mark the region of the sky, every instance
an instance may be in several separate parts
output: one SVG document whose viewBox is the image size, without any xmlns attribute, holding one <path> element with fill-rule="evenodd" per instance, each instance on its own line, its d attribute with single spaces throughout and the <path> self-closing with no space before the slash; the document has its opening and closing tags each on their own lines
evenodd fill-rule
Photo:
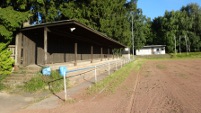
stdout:
<svg viewBox="0 0 201 113">
<path fill-rule="evenodd" d="M 138 0 L 137 7 L 142 9 L 143 13 L 143 15 L 147 15 L 145 16 L 152 18 L 150 19 L 154 19 L 154 18 L 159 16 L 163 16 L 166 10 L 169 11 L 176 10 L 174 11 L 179 10 L 180 10 L 182 6 L 185 6 L 190 3 L 197 3 L 200 7 L 201 5 L 201 0 Z"/>
</svg>

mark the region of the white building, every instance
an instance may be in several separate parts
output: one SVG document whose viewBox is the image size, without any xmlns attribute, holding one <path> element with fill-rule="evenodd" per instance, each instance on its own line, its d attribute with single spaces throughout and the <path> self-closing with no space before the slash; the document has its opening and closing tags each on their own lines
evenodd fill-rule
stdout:
<svg viewBox="0 0 201 113">
<path fill-rule="evenodd" d="M 165 45 L 147 45 L 149 46 L 144 46 L 144 47 L 138 50 L 136 50 L 136 55 L 152 55 L 161 54 L 165 54 Z"/>
</svg>

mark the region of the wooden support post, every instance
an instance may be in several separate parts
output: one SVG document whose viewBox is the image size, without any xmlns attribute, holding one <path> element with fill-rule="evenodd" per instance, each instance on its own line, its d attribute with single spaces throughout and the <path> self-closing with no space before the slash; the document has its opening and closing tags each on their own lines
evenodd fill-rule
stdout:
<svg viewBox="0 0 201 113">
<path fill-rule="evenodd" d="M 103 52 L 103 48 L 101 46 L 101 62 L 102 60 Z"/>
<path fill-rule="evenodd" d="M 97 66 L 95 66 L 94 69 L 95 81 L 96 84 L 97 82 L 97 68 L 96 70 Z"/>
<path fill-rule="evenodd" d="M 114 49 L 112 49 L 112 50 L 113 60 L 114 58 Z"/>
<path fill-rule="evenodd" d="M 74 48 L 75 60 L 74 66 L 77 66 L 77 43 L 75 43 L 74 46 Z"/>
<path fill-rule="evenodd" d="M 91 63 L 93 63 L 93 46 L 91 46 Z"/>
<path fill-rule="evenodd" d="M 110 52 L 110 49 L 108 47 L 108 55 L 107 56 L 109 61 Z"/>
<path fill-rule="evenodd" d="M 15 42 L 15 70 L 18 70 L 18 66 L 21 65 L 21 56 L 22 42 L 22 33 L 20 33 L 16 35 Z"/>
<path fill-rule="evenodd" d="M 46 66 L 47 62 L 47 39 L 48 35 L 47 37 L 47 31 L 48 31 L 47 27 L 44 27 L 44 62 Z"/>
<path fill-rule="evenodd" d="M 23 45 L 22 43 L 23 49 L 23 53 L 22 60 L 23 58 L 22 65 L 25 66 L 26 66 L 27 60 L 27 50 L 28 52 L 27 47 L 27 38 L 24 34 L 23 36 L 23 42 L 22 40 Z"/>
<path fill-rule="evenodd" d="M 18 66 L 19 64 L 18 60 L 18 56 L 19 42 L 19 34 L 17 34 L 15 38 L 15 55 L 14 60 L 15 58 L 15 66 Z"/>
</svg>

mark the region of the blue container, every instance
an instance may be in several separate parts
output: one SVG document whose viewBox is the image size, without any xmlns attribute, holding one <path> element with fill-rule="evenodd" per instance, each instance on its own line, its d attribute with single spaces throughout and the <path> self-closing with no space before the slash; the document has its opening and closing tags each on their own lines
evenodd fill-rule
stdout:
<svg viewBox="0 0 201 113">
<path fill-rule="evenodd" d="M 66 76 L 67 74 L 67 67 L 65 66 L 60 66 L 59 68 L 59 72 L 61 76 Z"/>
<path fill-rule="evenodd" d="M 50 67 L 46 67 L 42 69 L 42 74 L 45 75 L 49 75 L 47 76 L 51 75 L 51 68 Z"/>
</svg>

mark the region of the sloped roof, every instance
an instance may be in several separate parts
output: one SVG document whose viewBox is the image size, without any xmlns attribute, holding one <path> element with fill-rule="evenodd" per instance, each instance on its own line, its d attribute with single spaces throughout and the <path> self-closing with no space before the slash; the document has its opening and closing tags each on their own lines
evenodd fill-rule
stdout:
<svg viewBox="0 0 201 113">
<path fill-rule="evenodd" d="M 165 47 L 167 45 L 146 45 L 148 46 L 143 46 L 143 48 L 150 48 L 161 47 Z"/>
<path fill-rule="evenodd" d="M 67 35 L 73 38 L 75 38 L 75 40 L 79 40 L 86 41 L 93 43 L 100 46 L 105 46 L 113 48 L 125 48 L 126 46 L 115 40 L 107 36 L 102 33 L 90 28 L 85 25 L 78 22 L 79 21 L 71 20 L 64 20 L 62 21 L 58 21 L 46 23 L 39 24 L 30 26 L 24 27 L 20 30 L 23 31 L 21 32 L 26 31 L 40 29 L 44 29 L 44 27 L 47 27 L 50 33 L 51 32 L 56 32 L 60 34 Z M 75 29 L 74 31 L 69 30 L 72 28 L 76 28 Z"/>
</svg>

